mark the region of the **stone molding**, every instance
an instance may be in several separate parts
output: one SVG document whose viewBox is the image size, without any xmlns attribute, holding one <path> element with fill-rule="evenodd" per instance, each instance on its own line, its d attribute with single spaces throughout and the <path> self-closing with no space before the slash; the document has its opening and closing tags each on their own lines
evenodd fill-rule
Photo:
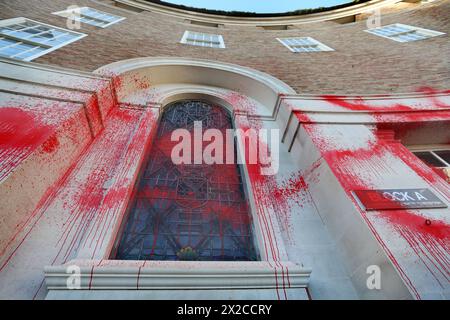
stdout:
<svg viewBox="0 0 450 320">
<path fill-rule="evenodd" d="M 328 21 L 368 12 L 378 9 L 385 6 L 394 4 L 402 0 L 375 0 L 364 3 L 333 10 L 322 12 L 303 15 L 274 17 L 238 17 L 208 14 L 175 8 L 140 0 L 113 0 L 118 4 L 136 8 L 141 10 L 148 11 L 183 19 L 192 20 L 200 22 L 217 24 L 232 25 L 259 26 L 294 25 L 315 22 Z"/>
<path fill-rule="evenodd" d="M 180 290 L 199 289 L 256 289 L 261 288 L 272 289 L 283 288 L 283 280 L 285 289 L 292 288 L 306 288 L 309 282 L 311 270 L 290 262 L 270 262 L 265 261 L 249 262 L 225 262 L 187 261 L 183 262 L 173 261 L 133 261 L 95 260 L 72 260 L 64 265 L 58 266 L 49 266 L 45 268 L 45 282 L 49 290 L 67 290 L 68 278 L 73 275 L 68 267 L 73 266 L 79 266 L 81 280 L 79 290 Z"/>
</svg>

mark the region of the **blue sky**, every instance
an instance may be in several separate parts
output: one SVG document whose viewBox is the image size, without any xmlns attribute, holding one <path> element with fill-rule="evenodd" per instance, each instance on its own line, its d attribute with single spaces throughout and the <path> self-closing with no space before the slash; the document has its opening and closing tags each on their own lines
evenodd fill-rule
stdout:
<svg viewBox="0 0 450 320">
<path fill-rule="evenodd" d="M 242 11 L 262 13 L 268 13 L 292 11 L 298 9 L 323 7 L 332 6 L 350 2 L 350 0 L 164 0 L 164 1 L 177 4 L 181 4 L 193 7 L 201 8 L 225 10 L 230 11 Z"/>
</svg>

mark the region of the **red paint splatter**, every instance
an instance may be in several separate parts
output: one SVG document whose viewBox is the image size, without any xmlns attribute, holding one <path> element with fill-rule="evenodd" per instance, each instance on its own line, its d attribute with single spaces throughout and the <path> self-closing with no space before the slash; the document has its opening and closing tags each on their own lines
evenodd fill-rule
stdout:
<svg viewBox="0 0 450 320">
<path fill-rule="evenodd" d="M 51 153 L 55 151 L 58 147 L 59 146 L 59 142 L 57 137 L 56 134 L 53 134 L 47 141 L 43 143 L 43 151 L 47 153 Z"/>
<path fill-rule="evenodd" d="M 384 106 L 373 106 L 369 104 L 361 97 L 357 97 L 349 98 L 344 96 L 330 95 L 324 95 L 320 97 L 329 103 L 335 105 L 351 110 L 356 111 L 409 111 L 414 110 L 410 106 L 399 104 Z"/>
<path fill-rule="evenodd" d="M 282 280 L 281 287 L 284 293 L 284 297 L 287 299 L 285 288 L 286 282 L 289 283 L 289 279 L 285 280 L 288 276 L 288 270 L 284 271 L 284 266 L 279 262 L 282 260 L 277 237 L 278 231 L 274 229 L 274 224 L 272 220 L 272 215 L 275 214 L 279 221 L 287 221 L 290 210 L 285 197 L 280 196 L 276 197 L 275 195 L 279 189 L 275 176 L 263 175 L 262 173 L 263 163 L 268 163 L 267 159 L 260 159 L 256 164 L 252 164 L 247 161 L 245 165 L 248 175 L 256 209 L 256 213 L 258 217 L 264 252 L 269 264 L 274 268 L 276 284 L 278 289 L 278 277 L 281 276 Z M 247 117 L 236 115 L 236 127 L 246 132 L 251 129 L 255 130 L 262 128 L 262 124 L 260 120 L 249 121 Z M 245 140 L 241 141 L 245 148 L 247 154 L 245 155 L 246 159 L 250 159 L 250 139 L 246 136 Z M 278 275 L 277 269 L 281 268 L 281 275 Z M 263 143 L 262 148 L 268 148 Z M 278 298 L 280 299 L 279 293 L 277 289 Z"/>
<path fill-rule="evenodd" d="M 449 193 L 448 185 L 435 173 L 398 142 L 393 139 L 393 135 L 378 132 L 378 139 L 372 140 L 364 147 L 355 149 L 338 149 L 332 142 L 328 141 L 329 137 L 323 137 L 315 124 L 304 124 L 303 126 L 308 133 L 351 200 L 355 205 L 378 240 L 383 247 L 393 263 L 399 271 L 406 284 L 417 298 L 421 298 L 412 281 L 389 248 L 385 241 L 379 234 L 371 219 L 364 210 L 360 209 L 351 193 L 354 190 L 366 190 L 377 189 L 370 181 L 370 175 L 384 174 L 392 169 L 383 160 L 385 155 L 391 155 L 404 161 L 420 176 L 435 188 L 439 188 L 445 195 Z M 417 216 L 413 211 L 402 210 L 394 211 L 380 211 L 377 216 L 386 220 L 401 237 L 406 241 L 428 269 L 434 274 L 438 272 L 447 277 L 449 270 L 449 264 L 445 254 L 448 254 L 449 228 L 448 224 L 436 220 L 434 226 L 425 226 L 425 218 Z M 363 178 L 358 172 L 363 168 L 368 174 Z M 372 215 L 377 215 L 375 211 Z"/>
<path fill-rule="evenodd" d="M 0 107 L 0 181 L 4 179 L 20 162 L 26 158 L 37 148 L 50 137 L 54 130 L 52 126 L 44 124 L 37 116 L 30 112 L 19 108 L 5 107 Z"/>
</svg>

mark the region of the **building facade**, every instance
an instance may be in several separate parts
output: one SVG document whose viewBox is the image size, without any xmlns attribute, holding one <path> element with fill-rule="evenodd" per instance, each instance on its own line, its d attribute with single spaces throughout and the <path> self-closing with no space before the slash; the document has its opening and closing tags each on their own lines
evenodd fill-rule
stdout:
<svg viewBox="0 0 450 320">
<path fill-rule="evenodd" d="M 192 12 L 141 0 L 94 0 L 24 1 L 0 1 L 0 299 L 448 299 L 450 295 L 449 275 L 450 133 L 450 0 L 422 1 L 375 0 L 318 13 L 269 17 L 238 17 Z M 218 134 L 231 129 L 244 133 L 227 140 L 233 146 L 229 162 L 209 165 L 204 158 L 191 164 L 174 164 L 170 156 L 175 146 L 170 134 L 179 128 L 195 135 L 198 124 Z M 248 163 L 248 149 L 257 144 L 259 161 Z M 253 144 L 246 132 L 268 133 Z M 201 136 L 200 148 L 213 139 Z M 269 166 L 274 172 L 264 175 Z"/>
</svg>

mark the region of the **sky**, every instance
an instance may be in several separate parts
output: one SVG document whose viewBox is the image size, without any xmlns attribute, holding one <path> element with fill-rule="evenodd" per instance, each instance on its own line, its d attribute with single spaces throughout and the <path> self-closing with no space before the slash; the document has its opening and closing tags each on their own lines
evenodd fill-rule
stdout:
<svg viewBox="0 0 450 320">
<path fill-rule="evenodd" d="M 231 11 L 239 11 L 263 13 L 269 13 L 284 12 L 307 8 L 327 7 L 350 2 L 350 0 L 163 0 L 167 2 L 184 5 L 192 7 L 212 9 Z"/>
</svg>

